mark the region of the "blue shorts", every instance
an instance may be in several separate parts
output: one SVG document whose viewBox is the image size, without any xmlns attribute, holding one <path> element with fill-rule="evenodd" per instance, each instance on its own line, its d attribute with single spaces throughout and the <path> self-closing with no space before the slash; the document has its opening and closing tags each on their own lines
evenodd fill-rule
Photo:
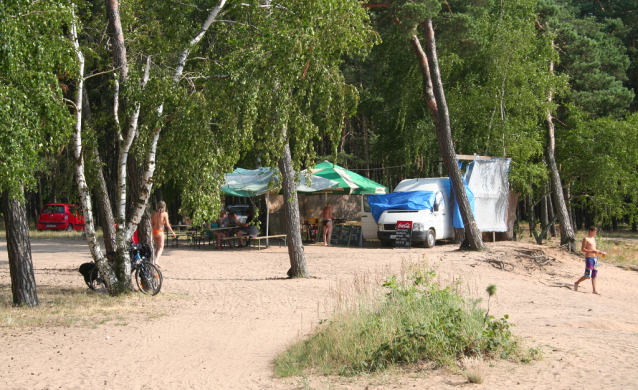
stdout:
<svg viewBox="0 0 638 390">
<path fill-rule="evenodd" d="M 586 257 L 585 261 L 586 263 L 586 267 L 584 276 L 587 278 L 593 278 L 597 277 L 598 267 L 598 262 L 597 257 Z"/>
</svg>

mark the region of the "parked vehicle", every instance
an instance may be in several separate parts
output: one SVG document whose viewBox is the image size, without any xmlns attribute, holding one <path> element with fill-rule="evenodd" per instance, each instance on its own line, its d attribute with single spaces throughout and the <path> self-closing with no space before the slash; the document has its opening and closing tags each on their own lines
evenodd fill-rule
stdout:
<svg viewBox="0 0 638 390">
<path fill-rule="evenodd" d="M 82 213 L 82 209 L 78 206 L 73 204 L 47 204 L 42 208 L 37 225 L 37 230 L 62 230 L 71 231 L 75 230 L 79 231 L 84 230 L 84 218 Z"/>
<path fill-rule="evenodd" d="M 453 213 L 451 207 L 449 178 L 408 179 L 401 181 L 394 192 L 422 191 L 429 191 L 434 193 L 434 200 L 432 209 L 410 210 L 384 210 L 376 223 L 373 216 L 368 203 L 368 195 L 362 195 L 362 230 L 364 239 L 379 239 L 383 245 L 390 246 L 396 238 L 396 227 L 397 221 L 412 221 L 412 243 L 420 243 L 429 248 L 435 246 L 436 240 L 450 239 L 454 237 L 454 230 L 452 224 Z"/>
</svg>

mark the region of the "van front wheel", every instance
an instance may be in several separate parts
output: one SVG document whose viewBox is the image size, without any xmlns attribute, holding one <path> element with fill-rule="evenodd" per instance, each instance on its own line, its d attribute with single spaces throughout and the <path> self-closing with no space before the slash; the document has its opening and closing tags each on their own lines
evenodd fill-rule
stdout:
<svg viewBox="0 0 638 390">
<path fill-rule="evenodd" d="M 436 240 L 435 232 L 431 229 L 430 228 L 426 234 L 426 238 L 424 242 L 425 247 L 427 248 L 431 248 L 435 246 Z"/>
</svg>

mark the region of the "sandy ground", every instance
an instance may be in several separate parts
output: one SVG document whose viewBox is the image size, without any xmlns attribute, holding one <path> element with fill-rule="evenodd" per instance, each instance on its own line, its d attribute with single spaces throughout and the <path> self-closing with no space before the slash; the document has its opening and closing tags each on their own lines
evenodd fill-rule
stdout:
<svg viewBox="0 0 638 390">
<path fill-rule="evenodd" d="M 177 299 L 165 299 L 167 315 L 151 320 L 140 318 L 122 326 L 107 322 L 94 328 L 66 327 L 15 329 L 0 324 L 0 389 L 330 389 L 452 389 L 469 387 L 479 389 L 638 389 L 638 300 L 637 273 L 602 263 L 597 284 L 602 296 L 591 295 L 591 284 L 585 281 L 578 292 L 562 287 L 553 287 L 557 283 L 573 283 L 583 272 L 584 260 L 543 247 L 546 253 L 557 258 L 556 263 L 541 270 L 528 270 L 511 255 L 521 243 L 490 244 L 493 253 L 483 254 L 456 251 L 456 245 L 440 245 L 433 249 L 416 248 L 408 250 L 306 246 L 306 255 L 312 278 L 303 280 L 283 279 L 289 263 L 286 248 L 273 247 L 263 251 L 249 250 L 223 251 L 168 248 L 162 261 L 164 277 L 163 295 Z M 494 361 L 485 369 L 483 385 L 469 385 L 462 376 L 443 369 L 355 378 L 312 377 L 308 378 L 273 378 L 271 362 L 287 345 L 309 333 L 318 320 L 327 316 L 323 306 L 331 288 L 365 270 L 399 269 L 403 259 L 416 260 L 424 256 L 432 264 L 439 264 L 439 274 L 446 278 L 462 278 L 475 293 L 482 294 L 489 283 L 497 284 L 498 292 L 491 304 L 491 313 L 497 316 L 509 314 L 513 329 L 527 347 L 541 348 L 544 358 L 529 364 Z M 88 247 L 82 241 L 42 239 L 32 243 L 37 285 L 83 287 L 82 277 L 70 270 L 89 260 Z M 5 242 L 0 240 L 0 286 L 10 284 Z M 482 260 L 496 257 L 517 265 L 513 272 L 500 271 Z"/>
</svg>

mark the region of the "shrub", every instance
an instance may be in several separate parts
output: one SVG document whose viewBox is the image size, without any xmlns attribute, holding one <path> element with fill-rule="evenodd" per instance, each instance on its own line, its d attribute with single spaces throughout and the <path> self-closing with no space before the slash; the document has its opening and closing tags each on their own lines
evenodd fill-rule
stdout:
<svg viewBox="0 0 638 390">
<path fill-rule="evenodd" d="M 331 321 L 325 321 L 311 338 L 294 345 L 275 360 L 275 371 L 279 376 L 300 375 L 304 369 L 312 367 L 326 374 L 337 373 L 347 375 L 374 371 L 401 364 L 409 364 L 424 360 L 433 362 L 441 366 L 449 365 L 465 356 L 498 357 L 505 358 L 518 350 L 509 328 L 508 317 L 497 319 L 488 315 L 477 305 L 478 301 L 468 301 L 461 296 L 458 282 L 444 287 L 435 281 L 436 271 L 421 264 L 411 266 L 403 278 L 390 277 L 382 284 L 386 294 L 367 294 L 364 301 L 360 301 L 355 305 L 345 305 L 350 309 L 337 311 Z"/>
</svg>

